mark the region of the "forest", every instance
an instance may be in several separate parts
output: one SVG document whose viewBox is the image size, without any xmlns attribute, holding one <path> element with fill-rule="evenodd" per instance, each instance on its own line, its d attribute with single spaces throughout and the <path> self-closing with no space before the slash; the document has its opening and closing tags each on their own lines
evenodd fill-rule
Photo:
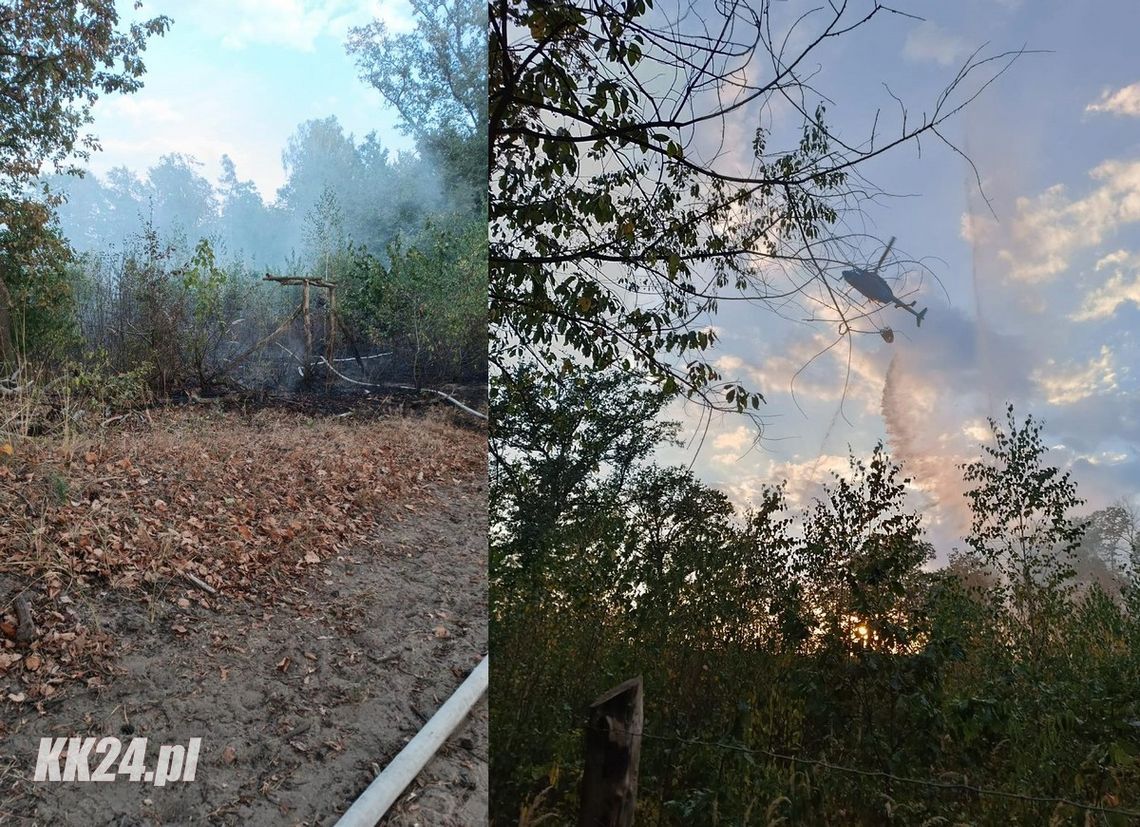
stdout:
<svg viewBox="0 0 1140 827">
<path fill-rule="evenodd" d="M 947 565 L 935 566 L 920 514 L 906 503 L 909 479 L 882 444 L 826 484 L 818 500 L 793 508 L 781 484 L 770 485 L 747 511 L 682 467 L 662 467 L 651 460 L 652 447 L 675 436 L 677 426 L 661 419 L 663 395 L 613 371 L 603 378 L 577 374 L 559 397 L 539 401 L 506 391 L 495 399 L 497 442 L 511 461 L 492 470 L 492 647 L 498 658 L 492 702 L 492 817 L 495 824 L 569 823 L 576 818 L 586 706 L 628 677 L 642 676 L 646 695 L 636 812 L 639 824 L 1127 824 L 1137 816 L 1124 812 L 1140 791 L 1138 752 L 1140 653 L 1140 522 L 1126 504 L 1087 513 L 1071 476 L 1048 464 L 1042 422 L 1007 411 L 963 473 L 973 526 Z"/>
<path fill-rule="evenodd" d="M 66 164 L 42 164 L 43 176 L 27 175 L 12 157 L 1 212 L 5 310 L 0 337 L 7 389 L 41 387 L 68 376 L 69 390 L 119 406 L 188 393 L 274 389 L 339 379 L 321 364 L 305 364 L 298 326 L 250 359 L 234 359 L 270 334 L 300 301 L 302 288 L 265 281 L 264 275 L 336 283 L 336 321 L 330 326 L 324 290 L 312 298 L 317 352 L 343 358 L 355 381 L 477 383 L 485 371 L 485 185 L 483 93 L 478 67 L 448 64 L 470 60 L 477 7 L 448 8 L 421 7 L 421 39 L 398 41 L 379 27 L 355 29 L 345 44 L 364 81 L 401 105 L 401 129 L 414 140 L 416 150 L 391 153 L 372 133 L 358 139 L 344 132 L 334 116 L 300 123 L 280 154 L 287 178 L 277 193 L 263 194 L 223 155 L 219 180 L 204 178 L 201 160 L 173 152 L 149 169 L 114 168 L 104 177 Z M 440 71 L 468 71 L 445 98 L 438 89 Z M 24 153 L 48 155 L 58 148 L 46 139 Z M 451 39 L 427 45 L 438 30 Z M 413 83 L 400 74 L 411 66 L 416 71 Z"/>
</svg>

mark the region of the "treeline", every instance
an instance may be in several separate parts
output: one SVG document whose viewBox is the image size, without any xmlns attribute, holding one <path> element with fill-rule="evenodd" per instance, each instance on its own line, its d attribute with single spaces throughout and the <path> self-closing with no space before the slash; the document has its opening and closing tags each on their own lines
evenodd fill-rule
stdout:
<svg viewBox="0 0 1140 827">
<path fill-rule="evenodd" d="M 329 246 L 355 245 L 384 258 L 387 246 L 399 236 L 415 236 L 427 216 L 445 214 L 473 217 L 480 210 L 481 194 L 474 182 L 448 187 L 446 171 L 438 158 L 412 152 L 390 153 L 373 133 L 358 141 L 344 132 L 335 116 L 301 123 L 281 155 L 287 179 L 269 202 L 252 181 L 242 180 L 228 155 L 221 158 L 222 175 L 214 183 L 204 177 L 200 161 L 180 154 L 165 155 L 156 165 L 142 172 L 119 167 L 101 177 L 91 173 L 82 177 L 57 175 L 43 182 L 64 201 L 56 208 L 62 232 L 79 253 L 101 253 L 121 247 L 147 224 L 165 240 L 194 242 L 204 237 L 231 259 L 274 271 L 321 256 Z"/>
<path fill-rule="evenodd" d="M 745 512 L 683 468 L 662 468 L 651 461 L 653 446 L 676 435 L 675 426 L 659 421 L 664 398 L 617 373 L 565 373 L 554 396 L 528 393 L 527 367 L 494 390 L 492 490 L 492 643 L 497 659 L 492 706 L 492 823 L 569 823 L 576 815 L 586 707 L 599 694 L 635 674 L 645 678 L 645 716 L 637 815 L 638 824 L 754 824 L 1129 823 L 1127 816 L 1088 812 L 1063 803 L 978 794 L 972 786 L 1091 805 L 1140 809 L 1140 539 L 1135 515 L 1121 505 L 1078 518 L 1082 503 L 1069 476 L 1047 465 L 1040 423 L 1008 411 L 975 461 L 963 466 L 973 526 L 947 568 L 934 569 L 919 514 L 907 506 L 905 474 L 881 445 L 832 481 L 812 504 L 793 510 L 780 484 L 767 488 Z"/>
<path fill-rule="evenodd" d="M 333 373 L 312 354 L 339 356 L 337 371 L 359 382 L 480 382 L 486 374 L 486 135 L 477 99 L 485 99 L 486 71 L 478 4 L 462 1 L 416 6 L 417 32 L 393 37 L 380 23 L 351 31 L 346 45 L 362 75 L 393 104 L 400 128 L 413 137 L 416 151 L 391 154 L 372 133 L 357 141 L 333 117 L 301 123 L 282 154 L 287 180 L 270 201 L 223 156 L 220 180 L 206 180 L 196 159 L 171 153 L 145 172 L 117 167 L 105 176 L 78 175 L 59 160 L 78 147 L 78 132 L 53 134 L 51 114 L 30 110 L 20 117 L 42 120 L 36 154 L 0 170 L 0 369 L 6 395 L 36 387 L 83 394 L 116 405 L 181 392 L 209 392 L 221 387 L 270 388 L 329 379 Z M 335 299 L 322 287 L 311 292 L 309 334 L 303 336 L 298 323 L 285 329 L 266 347 L 256 348 L 301 306 L 302 287 L 263 281 L 265 273 L 336 283 Z M 39 12 L 46 32 L 70 14 L 76 15 L 60 50 L 78 48 L 94 35 L 76 9 Z M 92 90 L 93 78 L 79 78 L 74 95 L 123 89 L 117 77 Z M 89 122 L 89 105 L 56 116 L 60 124 Z M 4 65 L 31 87 L 53 81 Z M 454 75 L 446 95 L 440 91 L 439 73 Z M 388 82 L 392 73 L 404 79 L 400 89 Z M 416 66 L 411 77 L 399 69 Z"/>
</svg>

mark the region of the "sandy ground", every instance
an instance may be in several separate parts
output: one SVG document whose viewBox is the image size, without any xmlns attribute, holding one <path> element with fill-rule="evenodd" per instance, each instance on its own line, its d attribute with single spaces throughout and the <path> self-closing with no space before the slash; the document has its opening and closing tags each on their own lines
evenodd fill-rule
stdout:
<svg viewBox="0 0 1140 827">
<path fill-rule="evenodd" d="M 413 519 L 391 520 L 375 532 L 375 541 L 309 568 L 272 600 L 217 600 L 208 608 L 177 603 L 173 594 L 147 601 L 120 592 L 95 590 L 73 598 L 80 614 L 110 636 L 113 676 L 102 686 L 71 685 L 41 704 L 44 712 L 0 698 L 0 823 L 38 825 L 159 825 L 164 824 L 331 825 L 482 659 L 487 644 L 486 489 L 475 481 L 438 485 Z M 121 777 L 109 783 L 35 782 L 32 777 L 41 736 L 147 737 L 146 766 L 153 767 L 158 745 L 202 738 L 196 780 L 158 786 Z M 385 824 L 472 825 L 487 823 L 487 715 L 485 698 L 390 812 Z M 0 596 L 15 589 L 14 577 L 0 574 Z"/>
</svg>

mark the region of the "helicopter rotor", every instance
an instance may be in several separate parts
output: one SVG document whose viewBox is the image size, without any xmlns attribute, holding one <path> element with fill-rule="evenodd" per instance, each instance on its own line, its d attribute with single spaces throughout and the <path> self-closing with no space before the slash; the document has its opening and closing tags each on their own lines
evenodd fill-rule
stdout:
<svg viewBox="0 0 1140 827">
<path fill-rule="evenodd" d="M 896 239 L 896 237 L 892 236 L 882 254 L 878 262 L 873 270 L 874 273 L 877 274 L 891 250 Z"/>
</svg>

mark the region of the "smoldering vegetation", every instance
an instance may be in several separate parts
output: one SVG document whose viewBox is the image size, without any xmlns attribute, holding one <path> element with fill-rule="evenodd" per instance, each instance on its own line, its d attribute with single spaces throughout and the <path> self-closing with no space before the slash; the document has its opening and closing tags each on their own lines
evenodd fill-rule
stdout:
<svg viewBox="0 0 1140 827">
<path fill-rule="evenodd" d="M 35 352 L 39 362 L 66 367 L 82 388 L 118 405 L 138 396 L 162 397 L 181 392 L 211 393 L 224 389 L 275 390 L 336 383 L 478 383 L 485 374 L 485 224 L 479 216 L 481 192 L 456 179 L 428 152 L 390 154 L 372 134 L 356 141 L 333 117 L 300 124 L 281 156 L 288 178 L 270 202 L 223 156 L 219 180 L 208 181 L 198 160 L 173 153 L 143 172 L 120 167 L 103 176 L 55 176 L 43 182 L 58 200 L 56 233 L 75 250 L 71 261 L 55 270 L 51 291 L 40 285 L 40 300 L 22 303 L 23 352 Z M 301 316 L 279 329 L 303 303 L 303 285 L 266 281 L 266 274 L 336 284 L 335 292 L 312 286 L 308 312 L 308 337 Z"/>
</svg>

